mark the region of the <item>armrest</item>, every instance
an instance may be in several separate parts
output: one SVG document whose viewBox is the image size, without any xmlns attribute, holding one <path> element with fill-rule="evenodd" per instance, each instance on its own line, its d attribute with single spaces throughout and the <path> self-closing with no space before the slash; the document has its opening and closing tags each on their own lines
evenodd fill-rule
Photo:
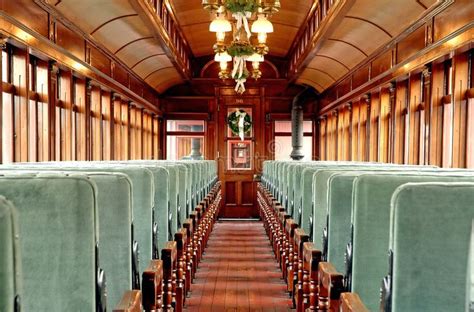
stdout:
<svg viewBox="0 0 474 312">
<path fill-rule="evenodd" d="M 295 245 L 297 248 L 297 253 L 300 258 L 303 259 L 304 243 L 308 242 L 309 241 L 309 237 L 302 228 L 297 228 L 295 231 L 294 235 L 294 239 Z"/>
<path fill-rule="evenodd" d="M 173 269 L 176 265 L 177 257 L 177 243 L 174 241 L 167 241 L 162 251 L 162 255 L 161 259 L 163 260 L 163 266 L 164 278 L 169 278 L 168 274 L 172 274 L 171 273 Z"/>
<path fill-rule="evenodd" d="M 178 253 L 177 257 L 179 258 L 183 256 L 183 254 L 187 240 L 187 230 L 183 228 L 180 228 L 175 234 L 175 241 L 177 244 L 177 253 Z"/>
<path fill-rule="evenodd" d="M 362 302 L 359 296 L 355 293 L 346 292 L 341 294 L 341 311 L 344 312 L 370 312 Z"/>
<path fill-rule="evenodd" d="M 146 311 L 150 311 L 162 308 L 161 307 L 161 300 L 163 288 L 163 264 L 162 260 L 151 260 L 148 266 L 143 273 L 142 278 L 143 302 L 143 306 Z"/>
<path fill-rule="evenodd" d="M 337 271 L 331 263 L 327 262 L 319 262 L 319 304 L 323 311 L 326 307 L 330 311 L 339 311 L 340 301 L 340 296 L 343 290 L 343 275 Z"/>
<path fill-rule="evenodd" d="M 297 229 L 298 225 L 295 220 L 294 220 L 290 218 L 286 220 L 285 226 L 285 230 L 287 234 L 290 241 L 293 241 L 294 237 L 295 230 Z"/>
<path fill-rule="evenodd" d="M 186 219 L 183 223 L 183 228 L 186 229 L 187 239 L 187 243 L 189 243 L 191 236 L 192 238 L 193 230 L 193 220 L 191 219 Z"/>
<path fill-rule="evenodd" d="M 119 304 L 115 307 L 113 311 L 116 312 L 140 312 L 142 311 L 141 306 L 141 300 L 142 298 L 141 291 L 137 290 L 129 290 L 124 293 Z"/>
</svg>

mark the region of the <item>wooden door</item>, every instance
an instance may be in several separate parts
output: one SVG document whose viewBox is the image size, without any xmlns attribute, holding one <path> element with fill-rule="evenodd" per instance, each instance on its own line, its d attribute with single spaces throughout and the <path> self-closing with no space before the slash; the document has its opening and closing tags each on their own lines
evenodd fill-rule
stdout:
<svg viewBox="0 0 474 312">
<path fill-rule="evenodd" d="M 240 98 L 232 94 L 232 90 L 226 89 L 220 89 L 218 99 L 218 133 L 217 138 L 218 144 L 219 177 L 222 183 L 224 205 L 220 216 L 226 218 L 253 218 L 258 217 L 256 198 L 256 183 L 253 176 L 259 171 L 260 161 L 258 155 L 262 155 L 261 150 L 261 140 L 263 133 L 263 125 L 261 105 L 261 101 L 258 89 L 246 91 L 251 94 Z M 229 115 L 237 111 L 250 115 L 252 123 L 249 131 L 245 133 L 244 140 L 241 140 L 237 134 L 232 133 L 228 124 Z M 225 95 L 228 91 L 231 95 Z"/>
</svg>

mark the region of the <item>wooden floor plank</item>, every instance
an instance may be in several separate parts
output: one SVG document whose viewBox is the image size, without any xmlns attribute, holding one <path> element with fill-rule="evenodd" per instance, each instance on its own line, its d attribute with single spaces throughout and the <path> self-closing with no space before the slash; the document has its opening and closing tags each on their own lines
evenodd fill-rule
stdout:
<svg viewBox="0 0 474 312">
<path fill-rule="evenodd" d="M 281 274 L 261 222 L 247 221 L 223 221 L 217 223 L 212 233 L 202 261 L 199 266 L 194 283 L 191 288 L 191 295 L 187 302 L 185 310 L 189 312 L 206 311 L 244 311 L 291 311 L 291 302 L 286 291 L 286 286 L 281 278 Z"/>
</svg>

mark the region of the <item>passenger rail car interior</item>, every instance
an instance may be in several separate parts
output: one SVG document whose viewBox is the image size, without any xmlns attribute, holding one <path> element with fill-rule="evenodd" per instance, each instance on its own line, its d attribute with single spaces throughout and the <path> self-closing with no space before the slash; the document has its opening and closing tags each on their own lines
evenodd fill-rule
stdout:
<svg viewBox="0 0 474 312">
<path fill-rule="evenodd" d="M 84 311 L 89 312 L 221 311 L 414 312 L 474 312 L 474 0 L 0 0 L 0 312 Z"/>
</svg>

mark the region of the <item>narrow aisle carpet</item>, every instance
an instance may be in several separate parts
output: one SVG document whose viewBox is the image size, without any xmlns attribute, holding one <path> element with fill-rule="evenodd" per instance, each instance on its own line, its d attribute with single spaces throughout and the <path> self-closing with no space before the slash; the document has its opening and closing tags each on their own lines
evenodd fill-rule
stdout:
<svg viewBox="0 0 474 312">
<path fill-rule="evenodd" d="M 291 301 L 286 290 L 286 286 L 281 277 L 281 272 L 275 258 L 261 222 L 243 221 L 223 221 L 216 223 L 204 255 L 197 272 L 195 281 L 191 288 L 191 296 L 187 299 L 185 311 L 191 312 L 204 311 L 291 311 Z"/>
</svg>

